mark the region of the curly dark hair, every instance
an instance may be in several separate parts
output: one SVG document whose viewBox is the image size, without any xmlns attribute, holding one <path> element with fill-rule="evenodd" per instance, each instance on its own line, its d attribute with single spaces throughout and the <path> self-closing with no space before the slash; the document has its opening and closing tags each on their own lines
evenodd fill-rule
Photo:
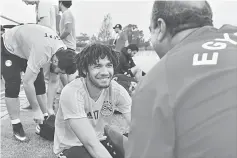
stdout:
<svg viewBox="0 0 237 158">
<path fill-rule="evenodd" d="M 179 1 L 155 1 L 153 5 L 152 14 L 153 28 L 156 28 L 158 24 L 157 25 L 157 20 L 160 18 L 164 20 L 168 29 L 168 30 L 172 36 L 181 31 L 188 29 L 200 27 L 210 25 L 208 26 L 213 26 L 212 13 L 211 7 L 210 6 L 207 1 L 199 2 Z"/>
<path fill-rule="evenodd" d="M 74 74 L 76 71 L 76 62 L 75 64 L 74 59 L 76 55 L 75 51 L 73 51 L 69 49 L 63 50 L 65 49 L 60 49 L 60 50 L 56 52 L 56 55 L 58 59 L 58 66 L 61 70 L 65 70 L 66 74 Z"/>
<path fill-rule="evenodd" d="M 84 71 L 88 72 L 88 66 L 98 63 L 99 59 L 104 59 L 106 56 L 113 65 L 114 69 L 117 67 L 119 60 L 118 61 L 119 54 L 115 51 L 109 46 L 102 44 L 98 43 L 94 43 L 85 47 L 80 53 L 76 55 L 75 60 L 75 61 L 77 65 L 77 69 L 80 77 L 87 77 L 85 76 L 87 75 L 82 72 Z"/>
</svg>

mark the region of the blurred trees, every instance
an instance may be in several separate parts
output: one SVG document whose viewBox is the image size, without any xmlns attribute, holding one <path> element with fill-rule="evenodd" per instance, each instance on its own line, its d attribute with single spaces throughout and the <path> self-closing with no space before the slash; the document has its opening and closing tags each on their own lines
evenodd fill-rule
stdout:
<svg viewBox="0 0 237 158">
<path fill-rule="evenodd" d="M 90 37 L 85 33 L 81 33 L 80 36 L 76 37 L 77 39 L 77 47 L 84 47 L 89 43 L 99 42 L 110 45 L 113 45 L 114 38 L 113 40 L 112 35 L 112 18 L 110 14 L 106 14 L 102 22 L 98 35 L 94 34 Z M 129 24 L 123 28 L 123 30 L 126 34 L 127 35 L 129 44 L 136 44 L 138 47 L 146 49 L 151 49 L 150 42 L 150 38 L 149 40 L 145 40 L 143 30 L 140 30 L 136 24 Z"/>
<path fill-rule="evenodd" d="M 77 36 L 76 39 L 76 46 L 79 47 L 85 47 L 88 42 L 89 42 L 90 38 L 86 33 L 80 33 L 80 36 Z"/>
<path fill-rule="evenodd" d="M 128 24 L 128 25 L 124 27 L 123 31 L 125 31 L 128 37 L 128 40 L 129 44 L 135 44 L 139 47 L 144 47 L 145 49 L 150 46 L 150 44 L 149 40 L 147 41 L 145 41 L 144 36 L 143 30 L 139 30 L 137 25 L 135 24 Z"/>
<path fill-rule="evenodd" d="M 109 44 L 109 41 L 112 37 L 112 18 L 110 14 L 106 14 L 108 15 L 105 15 L 101 26 L 100 30 L 98 34 L 98 39 L 97 37 L 98 41 L 99 41 L 106 44 Z"/>
</svg>

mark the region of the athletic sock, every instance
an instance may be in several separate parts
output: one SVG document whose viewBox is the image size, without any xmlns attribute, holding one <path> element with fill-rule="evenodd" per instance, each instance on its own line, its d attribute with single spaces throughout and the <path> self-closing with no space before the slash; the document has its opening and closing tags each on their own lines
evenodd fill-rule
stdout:
<svg viewBox="0 0 237 158">
<path fill-rule="evenodd" d="M 48 113 L 45 113 L 43 114 L 45 118 L 46 117 L 48 116 Z"/>
<path fill-rule="evenodd" d="M 43 114 L 45 121 L 48 117 L 48 113 L 45 113 Z"/>
<path fill-rule="evenodd" d="M 13 124 L 17 124 L 21 122 L 20 119 L 13 119 L 15 120 L 11 120 L 12 125 Z"/>
</svg>

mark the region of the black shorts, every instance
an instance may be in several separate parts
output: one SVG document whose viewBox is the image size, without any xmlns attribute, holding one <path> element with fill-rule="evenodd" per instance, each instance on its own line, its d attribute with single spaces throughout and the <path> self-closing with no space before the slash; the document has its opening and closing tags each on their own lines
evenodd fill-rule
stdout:
<svg viewBox="0 0 237 158">
<path fill-rule="evenodd" d="M 1 38 L 1 74 L 3 77 L 5 81 L 5 96 L 11 98 L 17 98 L 19 94 L 21 81 L 21 72 L 25 72 L 26 70 L 27 64 L 27 60 L 19 57 L 15 55 L 10 53 L 5 47 L 3 42 L 3 38 Z M 34 83 L 35 88 L 36 92 L 37 95 L 41 95 L 45 93 L 45 83 L 44 78 L 43 69 L 41 68 L 39 73 Z"/>
<path fill-rule="evenodd" d="M 89 153 L 85 147 L 83 146 L 74 146 L 69 149 L 65 150 L 56 156 L 59 158 L 93 158 Z M 113 158 L 118 158 L 120 157 L 116 157 L 116 154 L 106 140 L 104 140 L 100 142 L 105 146 L 105 147 Z"/>
<path fill-rule="evenodd" d="M 58 158 L 92 158 L 92 157 L 84 146 L 75 146 L 65 150 L 57 155 Z M 102 144 L 107 150 L 113 158 L 124 158 L 124 155 L 121 155 L 121 153 L 118 153 L 116 148 L 111 145 L 113 144 L 110 144 L 108 138 L 105 140 L 101 141 Z M 128 137 L 128 134 L 124 134 L 124 136 Z"/>
</svg>

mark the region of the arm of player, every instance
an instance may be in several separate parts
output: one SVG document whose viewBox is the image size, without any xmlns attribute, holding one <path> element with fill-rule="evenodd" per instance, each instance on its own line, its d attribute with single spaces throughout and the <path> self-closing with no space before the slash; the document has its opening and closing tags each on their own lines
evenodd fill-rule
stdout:
<svg viewBox="0 0 237 158">
<path fill-rule="evenodd" d="M 106 149 L 100 142 L 96 135 L 96 133 L 89 121 L 86 114 L 84 104 L 85 104 L 84 99 L 84 97 L 78 92 L 77 88 L 67 85 L 62 91 L 60 98 L 60 107 L 62 111 L 63 115 L 65 121 L 67 121 L 73 131 L 78 138 L 88 151 L 92 157 L 97 158 L 112 158 L 109 153 Z"/>
<path fill-rule="evenodd" d="M 87 118 L 73 118 L 68 120 L 70 126 L 78 138 L 84 146 L 88 151 L 93 158 L 112 158 L 112 157 L 106 149 L 100 142 L 96 135 L 95 131 L 89 122 Z"/>
<path fill-rule="evenodd" d="M 37 100 L 36 93 L 34 85 L 34 83 L 36 79 L 38 74 L 32 71 L 29 67 L 30 66 L 27 66 L 26 71 L 24 75 L 23 81 L 23 85 L 25 92 L 27 98 L 29 102 L 32 107 L 32 109 L 34 113 L 34 119 L 36 119 L 36 121 L 40 121 L 43 120 L 43 116 L 41 111 L 40 110 L 39 104 Z"/>
<path fill-rule="evenodd" d="M 58 85 L 59 81 L 59 75 L 50 72 L 49 75 L 49 79 L 47 93 L 47 106 L 49 107 L 47 107 L 49 115 L 53 115 L 54 114 L 53 105 L 56 94 L 57 88 L 59 84 Z"/>
<path fill-rule="evenodd" d="M 126 48 L 129 44 L 128 40 L 128 36 L 129 35 L 125 34 L 125 46 Z"/>
<path fill-rule="evenodd" d="M 71 15 L 68 11 L 67 13 L 63 14 L 65 20 L 64 25 L 65 27 L 63 28 L 65 28 L 61 34 L 60 33 L 60 38 L 63 39 L 67 37 L 72 31 L 73 27 L 73 21 L 74 23 L 73 18 L 72 13 Z"/>
<path fill-rule="evenodd" d="M 72 23 L 67 23 L 65 26 L 65 28 L 63 32 L 60 36 L 61 39 L 64 39 L 71 33 L 73 25 L 72 27 Z"/>
<path fill-rule="evenodd" d="M 127 112 L 129 113 L 124 113 L 122 114 L 130 128 L 131 124 L 131 112 Z"/>
</svg>

